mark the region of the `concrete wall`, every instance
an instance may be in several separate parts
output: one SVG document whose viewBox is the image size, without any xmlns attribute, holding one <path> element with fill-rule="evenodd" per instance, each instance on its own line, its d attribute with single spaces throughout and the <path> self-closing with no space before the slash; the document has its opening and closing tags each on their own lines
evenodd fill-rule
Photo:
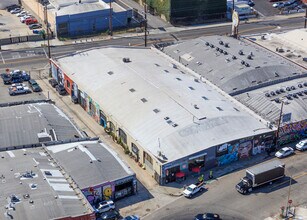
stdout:
<svg viewBox="0 0 307 220">
<path fill-rule="evenodd" d="M 15 4 L 18 4 L 18 0 L 1 0 L 0 3 L 0 9 L 4 9 L 8 6 Z"/>
</svg>

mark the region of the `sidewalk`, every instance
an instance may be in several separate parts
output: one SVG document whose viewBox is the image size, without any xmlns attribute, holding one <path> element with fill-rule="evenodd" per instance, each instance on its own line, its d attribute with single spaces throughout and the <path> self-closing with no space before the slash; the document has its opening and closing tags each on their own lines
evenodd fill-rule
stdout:
<svg viewBox="0 0 307 220">
<path fill-rule="evenodd" d="M 281 214 L 276 214 L 275 216 L 271 217 L 265 218 L 265 220 L 285 220 L 289 219 L 294 220 L 306 220 L 307 218 L 307 207 L 295 207 L 291 208 L 291 213 L 295 214 L 294 215 L 293 217 L 284 218 L 279 215 Z"/>
</svg>

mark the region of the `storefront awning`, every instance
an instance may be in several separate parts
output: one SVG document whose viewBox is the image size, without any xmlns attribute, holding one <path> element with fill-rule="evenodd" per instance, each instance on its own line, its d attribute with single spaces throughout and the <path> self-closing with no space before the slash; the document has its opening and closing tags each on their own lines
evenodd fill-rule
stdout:
<svg viewBox="0 0 307 220">
<path fill-rule="evenodd" d="M 197 173 L 201 172 L 200 171 L 200 167 L 193 167 L 192 170 L 192 172 Z"/>
<path fill-rule="evenodd" d="M 176 178 L 181 178 L 185 176 L 185 173 L 181 172 L 177 172 L 176 174 Z"/>
<path fill-rule="evenodd" d="M 204 156 L 208 154 L 206 153 L 205 153 L 191 157 L 189 157 L 189 160 L 191 160 Z"/>
</svg>

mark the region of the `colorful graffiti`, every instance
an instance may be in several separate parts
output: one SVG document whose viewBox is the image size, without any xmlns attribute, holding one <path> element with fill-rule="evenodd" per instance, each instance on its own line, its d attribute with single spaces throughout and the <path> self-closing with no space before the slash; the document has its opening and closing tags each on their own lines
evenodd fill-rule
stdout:
<svg viewBox="0 0 307 220">
<path fill-rule="evenodd" d="M 279 133 L 278 144 L 281 145 L 286 144 L 290 142 L 297 141 L 305 137 L 307 137 L 307 120 L 303 120 L 305 121 L 296 122 L 296 123 L 287 124 L 281 127 Z"/>
<path fill-rule="evenodd" d="M 266 136 L 256 137 L 253 139 L 243 139 L 237 142 L 233 143 L 228 143 L 218 146 L 217 147 L 217 162 L 219 166 L 225 165 L 241 159 L 249 158 L 252 154 L 253 155 L 264 152 L 266 147 L 269 146 L 272 141 L 271 134 L 268 139 Z"/>
<path fill-rule="evenodd" d="M 112 183 L 108 182 L 94 187 L 90 187 L 82 190 L 82 192 L 89 202 L 91 204 L 96 204 L 98 200 L 99 201 L 107 200 L 112 199 L 115 188 L 114 183 Z"/>
</svg>

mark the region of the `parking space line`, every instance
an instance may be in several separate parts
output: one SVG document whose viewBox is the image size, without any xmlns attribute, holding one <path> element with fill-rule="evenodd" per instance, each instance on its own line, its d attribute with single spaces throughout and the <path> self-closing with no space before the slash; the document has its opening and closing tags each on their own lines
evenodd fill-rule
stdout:
<svg viewBox="0 0 307 220">
<path fill-rule="evenodd" d="M 46 58 L 48 58 L 48 56 L 45 50 L 45 48 L 42 48 L 45 54 Z"/>
<path fill-rule="evenodd" d="M 4 65 L 5 63 L 5 61 L 3 57 L 2 52 L 0 52 L 3 63 Z"/>
</svg>

